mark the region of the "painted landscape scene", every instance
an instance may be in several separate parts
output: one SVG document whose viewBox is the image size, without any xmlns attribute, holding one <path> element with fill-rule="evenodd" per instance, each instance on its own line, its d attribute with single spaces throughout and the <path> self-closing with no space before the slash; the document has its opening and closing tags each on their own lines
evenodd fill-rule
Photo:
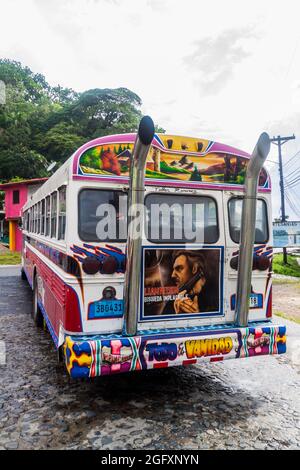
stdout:
<svg viewBox="0 0 300 470">
<path fill-rule="evenodd" d="M 176 180 L 202 182 L 224 182 L 232 184 L 244 184 L 247 159 L 240 157 L 233 156 L 229 154 L 209 153 L 206 155 L 193 155 L 182 152 L 182 154 L 161 151 L 161 150 L 153 146 L 149 153 L 146 166 L 146 178 L 168 180 Z M 79 165 L 82 174 L 97 175 L 104 175 L 129 176 L 131 156 L 133 149 L 133 144 L 127 144 L 105 145 L 97 146 L 87 150 L 81 155 Z M 259 185 L 263 186 L 266 181 L 267 176 L 264 169 L 260 176 Z"/>
</svg>

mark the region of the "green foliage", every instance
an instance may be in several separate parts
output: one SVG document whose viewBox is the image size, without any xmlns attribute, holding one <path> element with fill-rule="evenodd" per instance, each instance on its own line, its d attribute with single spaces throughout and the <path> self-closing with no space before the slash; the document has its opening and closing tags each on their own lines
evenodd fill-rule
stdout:
<svg viewBox="0 0 300 470">
<path fill-rule="evenodd" d="M 160 172 L 155 171 L 148 168 L 146 168 L 146 172 L 145 173 L 146 177 L 154 178 L 159 179 L 174 179 L 174 177 L 170 176 L 167 174 Z"/>
<path fill-rule="evenodd" d="M 0 152 L 0 175 L 4 175 L 6 180 L 10 180 L 16 176 L 22 179 L 29 179 L 38 176 L 40 177 L 47 176 L 46 170 L 48 163 L 44 156 L 35 151 L 21 146 L 16 145 Z"/>
<path fill-rule="evenodd" d="M 186 170 L 183 168 L 179 168 L 168 165 L 165 161 L 161 161 L 160 166 L 160 168 L 161 172 L 165 173 L 176 174 L 174 173 L 183 174 L 190 174 L 190 171 Z"/>
<path fill-rule="evenodd" d="M 80 146 L 87 141 L 100 136 L 117 133 L 136 132 L 141 116 L 141 100 L 138 95 L 125 88 L 88 90 L 82 93 L 78 93 L 71 89 L 59 86 L 51 87 L 43 75 L 32 72 L 28 67 L 24 67 L 18 62 L 0 58 L 0 78 L 6 85 L 6 103 L 0 106 L 0 180 L 4 182 L 13 177 L 28 178 L 47 176 L 46 170 L 50 162 L 55 161 L 62 163 Z M 85 165 L 100 169 L 101 161 L 99 156 L 89 154 L 85 158 Z M 161 133 L 164 129 L 157 128 Z"/>
<path fill-rule="evenodd" d="M 3 208 L 5 197 L 5 193 L 4 191 L 0 191 L 0 210 L 3 210 Z"/>
<path fill-rule="evenodd" d="M 81 93 L 76 101 L 66 107 L 62 116 L 65 121 L 72 123 L 76 126 L 80 134 L 89 139 L 109 134 L 132 132 L 136 131 L 138 126 L 139 121 L 142 115 L 140 111 L 141 101 L 136 94 L 125 88 L 119 88 L 117 89 L 94 89 Z"/>
<path fill-rule="evenodd" d="M 296 257 L 290 255 L 289 254 L 287 258 L 288 264 L 283 264 L 283 255 L 281 254 L 275 254 L 273 258 L 273 269 L 274 273 L 283 275 L 296 277 L 300 277 L 300 266 L 297 261 Z"/>
<path fill-rule="evenodd" d="M 73 127 L 63 122 L 60 122 L 52 127 L 44 134 L 41 133 L 36 136 L 36 140 L 37 148 L 41 150 L 43 154 L 47 155 L 47 160 L 50 161 L 54 160 L 57 161 L 64 161 L 79 147 L 86 141 L 83 137 L 76 134 Z"/>
</svg>

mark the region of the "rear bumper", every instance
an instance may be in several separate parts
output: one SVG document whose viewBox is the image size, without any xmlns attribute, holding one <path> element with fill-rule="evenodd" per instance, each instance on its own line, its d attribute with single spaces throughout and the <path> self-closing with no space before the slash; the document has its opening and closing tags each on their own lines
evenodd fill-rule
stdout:
<svg viewBox="0 0 300 470">
<path fill-rule="evenodd" d="M 268 323 L 249 324 L 248 328 L 234 328 L 230 325 L 206 328 L 174 330 L 146 332 L 142 332 L 140 336 L 128 337 L 117 335 L 66 336 L 64 344 L 64 351 L 66 366 L 70 376 L 74 378 L 99 376 L 125 372 L 199 363 L 206 361 L 214 362 L 229 359 L 235 359 L 256 356 L 276 354 L 282 354 L 286 352 L 286 327 Z"/>
</svg>

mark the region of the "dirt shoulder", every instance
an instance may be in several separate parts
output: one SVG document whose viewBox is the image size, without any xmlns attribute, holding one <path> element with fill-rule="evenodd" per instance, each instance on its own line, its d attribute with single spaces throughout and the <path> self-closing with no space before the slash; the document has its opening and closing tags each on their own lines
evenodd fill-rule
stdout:
<svg viewBox="0 0 300 470">
<path fill-rule="evenodd" d="M 273 313 L 277 315 L 300 323 L 300 281 L 289 280 L 279 279 L 273 279 Z"/>
</svg>

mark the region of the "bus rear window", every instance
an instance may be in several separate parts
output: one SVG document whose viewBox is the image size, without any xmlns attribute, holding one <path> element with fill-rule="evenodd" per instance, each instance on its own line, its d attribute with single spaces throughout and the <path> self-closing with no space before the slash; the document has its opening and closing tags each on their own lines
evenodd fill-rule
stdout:
<svg viewBox="0 0 300 470">
<path fill-rule="evenodd" d="M 233 198 L 228 201 L 229 217 L 229 221 L 230 235 L 232 240 L 236 243 L 240 243 L 240 233 L 242 210 L 242 206 L 243 200 L 240 198 Z M 266 243 L 269 237 L 268 230 L 268 222 L 266 202 L 261 199 L 257 199 L 256 216 L 255 241 L 256 244 L 262 243 Z"/>
<path fill-rule="evenodd" d="M 114 241 L 125 242 L 127 235 L 127 195 L 121 191 L 90 189 L 82 189 L 79 194 L 78 208 L 79 212 L 78 216 L 78 230 L 80 238 L 84 241 L 94 242 L 99 241 Z"/>
<path fill-rule="evenodd" d="M 193 242 L 210 244 L 218 242 L 219 237 L 219 232 L 216 201 L 213 198 L 204 196 L 194 196 L 178 194 L 153 194 L 148 195 L 145 200 L 146 210 L 146 228 L 148 240 L 154 243 L 184 243 Z"/>
</svg>

